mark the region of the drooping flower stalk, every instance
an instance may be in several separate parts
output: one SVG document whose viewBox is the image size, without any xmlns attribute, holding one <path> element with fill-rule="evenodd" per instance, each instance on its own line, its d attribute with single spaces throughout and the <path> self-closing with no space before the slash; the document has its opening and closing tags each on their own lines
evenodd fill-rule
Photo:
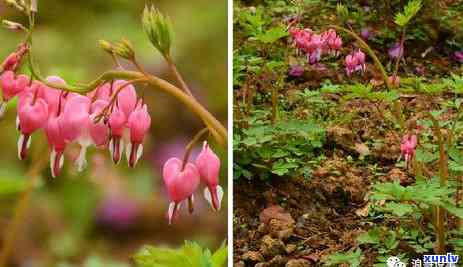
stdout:
<svg viewBox="0 0 463 267">
<path fill-rule="evenodd" d="M 431 113 L 426 114 L 432 122 L 433 126 L 432 126 L 434 134 L 437 138 L 439 149 L 439 171 L 440 183 L 442 186 L 446 186 L 448 181 L 449 174 L 448 167 L 448 160 L 447 155 L 445 151 L 445 140 L 441 129 L 438 122 Z M 445 240 L 446 234 L 445 221 L 446 213 L 444 209 L 437 205 L 434 209 L 434 216 L 436 228 L 437 244 L 436 253 L 441 254 L 446 254 L 446 244 Z"/>
</svg>

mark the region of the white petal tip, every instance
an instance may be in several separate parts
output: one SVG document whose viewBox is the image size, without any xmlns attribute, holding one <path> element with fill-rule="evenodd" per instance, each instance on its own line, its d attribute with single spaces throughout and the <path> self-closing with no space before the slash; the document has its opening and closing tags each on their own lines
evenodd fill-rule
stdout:
<svg viewBox="0 0 463 267">
<path fill-rule="evenodd" d="M 0 119 L 3 118 L 6 110 L 6 102 L 0 102 Z"/>
</svg>

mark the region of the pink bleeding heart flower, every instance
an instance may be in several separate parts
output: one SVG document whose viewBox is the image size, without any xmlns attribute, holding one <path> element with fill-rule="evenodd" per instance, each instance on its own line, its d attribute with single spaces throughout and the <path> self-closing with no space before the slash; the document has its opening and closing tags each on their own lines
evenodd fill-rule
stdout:
<svg viewBox="0 0 463 267">
<path fill-rule="evenodd" d="M 306 51 L 307 57 L 307 58 L 310 64 L 314 64 L 318 62 L 321 58 L 322 50 L 324 42 L 321 36 L 316 34 L 314 34 L 311 38 L 309 42 L 307 42 L 305 47 L 304 48 L 305 53 Z"/>
<path fill-rule="evenodd" d="M 197 189 L 199 185 L 200 181 L 200 176 L 198 170 L 195 165 L 191 163 L 187 163 L 183 169 L 182 168 L 183 163 L 180 159 L 176 158 L 171 158 L 164 164 L 163 169 L 163 179 L 167 189 L 171 202 L 169 205 L 168 216 L 169 224 L 171 224 L 181 206 L 182 202 L 188 199 L 189 203 L 193 204 L 193 194 Z"/>
<path fill-rule="evenodd" d="M 354 52 L 346 57 L 345 62 L 347 75 L 349 76 L 354 72 L 363 72 L 366 70 L 365 59 L 365 55 L 362 51 L 358 50 L 359 51 Z"/>
<path fill-rule="evenodd" d="M 453 58 L 456 62 L 461 63 L 463 63 L 463 51 L 457 51 L 453 53 Z"/>
<path fill-rule="evenodd" d="M 40 87 L 44 99 L 48 105 L 49 117 L 44 129 L 51 152 L 50 153 L 50 168 L 53 179 L 54 178 L 60 175 L 61 170 L 64 164 L 64 151 L 68 142 L 65 137 L 63 131 L 65 126 L 63 124 L 63 111 L 66 101 L 66 94 L 62 91 L 40 84 L 36 84 Z M 66 84 L 64 80 L 57 76 L 50 76 L 46 78 L 48 82 L 65 85 Z"/>
<path fill-rule="evenodd" d="M 63 113 L 62 129 L 64 137 L 68 142 L 72 142 L 77 141 L 80 146 L 80 152 L 75 162 L 78 171 L 81 171 L 87 166 L 86 155 L 87 148 L 92 144 L 92 141 L 89 133 L 90 117 L 90 100 L 87 96 L 78 95 L 76 96 L 71 96 L 66 102 Z"/>
<path fill-rule="evenodd" d="M 301 77 L 304 73 L 304 67 L 300 65 L 291 65 L 289 69 L 288 74 L 293 77 Z"/>
<path fill-rule="evenodd" d="M 109 150 L 114 163 L 117 164 L 121 161 L 124 146 L 122 138 L 126 124 L 127 119 L 124 112 L 120 110 L 117 106 L 114 106 L 112 111 L 109 116 L 108 123 L 110 129 L 110 133 Z"/>
<path fill-rule="evenodd" d="M 406 134 L 402 139 L 400 147 L 401 151 L 401 155 L 404 156 L 405 160 L 408 168 L 410 161 L 415 154 L 417 143 L 417 136 L 414 134 Z"/>
<path fill-rule="evenodd" d="M 49 114 L 58 115 L 63 110 L 61 110 L 65 105 L 66 97 L 64 96 L 69 96 L 69 93 L 65 93 L 65 92 L 57 89 L 48 87 L 43 84 L 38 83 L 34 86 L 40 87 L 42 97 L 47 103 L 49 107 Z M 50 76 L 46 78 L 48 82 L 51 82 L 57 84 L 66 85 L 66 82 L 58 76 Z"/>
<path fill-rule="evenodd" d="M 50 115 L 45 128 L 45 131 L 50 149 L 51 149 L 50 158 L 50 166 L 52 177 L 54 178 L 60 175 L 60 171 L 64 164 L 64 151 L 66 147 L 67 143 L 66 139 L 64 137 L 62 129 L 63 114 L 62 113 L 58 115 Z"/>
<path fill-rule="evenodd" d="M 114 82 L 113 87 L 114 91 L 118 93 L 117 97 L 118 105 L 121 111 L 125 114 L 126 118 L 128 118 L 133 110 L 134 110 L 137 104 L 137 96 L 136 91 L 134 86 L 130 84 L 130 85 L 125 86 L 127 82 L 128 81 L 118 80 Z M 122 88 L 119 92 L 118 92 L 119 88 Z M 121 87 L 123 86 L 125 87 L 123 88 Z"/>
<path fill-rule="evenodd" d="M 392 75 L 388 77 L 388 82 L 394 87 L 398 87 L 400 84 L 400 77 L 396 75 Z"/>
<path fill-rule="evenodd" d="M 95 122 L 96 117 L 100 115 L 100 114 L 108 104 L 108 102 L 104 100 L 98 100 L 92 103 L 91 109 L 89 131 L 92 139 L 95 146 L 104 146 L 108 143 L 109 137 L 109 127 L 101 119 L 99 122 Z"/>
<path fill-rule="evenodd" d="M 330 29 L 327 31 L 322 33 L 321 36 L 324 43 L 324 50 L 329 54 L 337 56 L 342 46 L 342 39 L 338 36 L 337 35 L 336 31 L 332 29 Z"/>
<path fill-rule="evenodd" d="M 20 75 L 16 77 L 15 76 L 14 72 L 10 71 L 5 71 L 0 77 L 0 88 L 2 92 L 3 101 L 0 101 L 0 117 L 2 117 L 5 111 L 6 107 L 6 103 L 14 97 L 24 91 L 30 82 L 30 79 L 25 75 Z"/>
<path fill-rule="evenodd" d="M 17 49 L 16 51 L 12 53 L 5 59 L 1 65 L 1 67 L 0 72 L 9 71 L 16 71 L 17 69 L 21 63 L 22 59 L 27 52 L 28 52 L 28 48 L 27 44 L 21 44 Z"/>
<path fill-rule="evenodd" d="M 1 75 L 0 80 L 0 85 L 2 89 L 3 99 L 6 103 L 7 102 L 12 98 L 22 92 L 27 87 L 30 82 L 30 80 L 28 76 L 24 75 L 18 75 L 16 78 L 14 72 L 10 71 L 6 71 Z"/>
<path fill-rule="evenodd" d="M 289 31 L 290 34 L 293 40 L 293 43 L 296 48 L 300 50 L 304 50 L 311 38 L 313 34 L 311 30 L 309 29 L 301 29 L 293 27 Z"/>
<path fill-rule="evenodd" d="M 63 121 L 62 126 L 63 130 L 63 134 L 66 140 L 70 142 L 76 141 L 81 134 L 87 124 L 89 119 L 90 101 L 87 97 L 79 95 L 68 98 L 64 106 L 63 115 Z"/>
<path fill-rule="evenodd" d="M 204 195 L 206 199 L 214 210 L 216 211 L 220 210 L 221 206 L 221 202 L 223 197 L 223 190 L 219 183 L 219 175 L 221 163 L 218 157 L 210 148 L 207 142 L 205 141 L 201 152 L 196 159 L 196 165 L 200 174 L 201 179 L 207 186 L 204 191 Z"/>
<path fill-rule="evenodd" d="M 388 55 L 389 55 L 391 59 L 396 59 L 402 57 L 404 52 L 404 48 L 402 44 L 399 42 L 395 42 L 392 47 L 388 50 Z"/>
<path fill-rule="evenodd" d="M 86 95 L 89 97 L 89 98 L 95 101 L 96 100 L 101 100 L 110 101 L 110 100 L 112 93 L 112 87 L 110 83 L 105 83 L 95 89 Z"/>
<path fill-rule="evenodd" d="M 18 103 L 18 127 L 20 131 L 20 136 L 18 142 L 18 156 L 22 161 L 27 155 L 27 151 L 30 145 L 31 139 L 31 134 L 37 130 L 45 126 L 45 124 L 48 118 L 48 106 L 44 100 L 33 95 L 29 95 L 20 103 Z"/>
<path fill-rule="evenodd" d="M 134 167 L 141 156 L 143 152 L 143 140 L 149 129 L 151 124 L 151 117 L 147 111 L 147 107 L 145 104 L 137 107 L 130 115 L 128 119 L 127 125 L 130 131 L 130 142 L 127 146 L 126 151 L 126 156 L 130 167 Z"/>
</svg>

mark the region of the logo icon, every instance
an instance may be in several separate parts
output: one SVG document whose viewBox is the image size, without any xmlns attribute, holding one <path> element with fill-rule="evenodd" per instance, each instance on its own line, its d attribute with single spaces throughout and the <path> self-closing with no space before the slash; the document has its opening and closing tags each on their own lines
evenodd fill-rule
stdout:
<svg viewBox="0 0 463 267">
<path fill-rule="evenodd" d="M 393 257 L 389 257 L 386 262 L 387 267 L 404 267 L 407 265 L 401 261 L 398 257 L 392 256 Z"/>
</svg>

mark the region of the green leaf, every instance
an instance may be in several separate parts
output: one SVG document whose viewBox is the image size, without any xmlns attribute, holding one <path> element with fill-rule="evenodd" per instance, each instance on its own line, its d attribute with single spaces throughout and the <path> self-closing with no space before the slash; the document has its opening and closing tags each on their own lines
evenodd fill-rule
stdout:
<svg viewBox="0 0 463 267">
<path fill-rule="evenodd" d="M 292 169 L 297 168 L 299 165 L 296 163 L 279 162 L 281 161 L 274 163 L 272 167 L 272 173 L 282 176 L 286 174 Z"/>
<path fill-rule="evenodd" d="M 360 266 L 360 264 L 364 257 L 360 248 L 357 248 L 357 250 L 353 252 L 341 253 L 336 253 L 331 255 L 324 259 L 325 264 L 329 266 L 332 266 L 341 264 L 345 263 L 350 264 L 348 265 L 352 267 L 356 267 Z"/>
<path fill-rule="evenodd" d="M 0 196 L 7 196 L 7 195 L 19 193 L 25 190 L 27 186 L 27 181 L 24 179 L 18 179 L 17 177 L 13 178 L 0 177 Z"/>
<path fill-rule="evenodd" d="M 463 208 L 459 207 L 457 207 L 454 205 L 450 203 L 446 203 L 442 205 L 440 205 L 444 208 L 449 212 L 454 215 L 460 218 L 461 219 L 463 219 Z"/>
<path fill-rule="evenodd" d="M 405 215 L 411 214 L 414 210 L 414 208 L 412 205 L 408 204 L 399 203 L 391 202 L 387 202 L 384 208 L 388 211 L 397 216 L 401 217 Z"/>
<path fill-rule="evenodd" d="M 214 253 L 211 258 L 212 263 L 213 267 L 223 267 L 225 263 L 226 264 L 228 256 L 228 251 L 227 247 L 224 242 L 220 248 L 216 251 Z"/>
<path fill-rule="evenodd" d="M 362 234 L 357 237 L 357 242 L 360 244 L 379 244 L 381 241 L 381 232 L 380 228 L 373 228 L 373 229 L 368 231 L 368 232 Z"/>
<path fill-rule="evenodd" d="M 197 243 L 189 241 L 185 241 L 185 243 L 183 247 L 182 248 L 183 254 L 187 256 L 190 259 L 192 266 L 201 266 L 200 263 L 202 256 L 203 252 L 202 249 Z"/>
<path fill-rule="evenodd" d="M 124 263 L 114 262 L 106 261 L 96 256 L 90 256 L 85 262 L 83 266 L 86 267 L 128 267 L 130 266 Z"/>
<path fill-rule="evenodd" d="M 227 248 L 224 244 L 212 255 L 209 249 L 204 249 L 197 243 L 189 241 L 185 241 L 184 246 L 179 249 L 162 248 L 158 248 L 151 246 L 145 246 L 133 257 L 137 267 L 222 267 L 227 259 Z"/>
<path fill-rule="evenodd" d="M 273 43 L 282 38 L 287 36 L 288 34 L 285 27 L 281 26 L 277 27 L 275 27 L 270 29 L 267 31 L 256 36 L 256 39 L 264 43 Z"/>
<path fill-rule="evenodd" d="M 188 257 L 181 252 L 176 250 L 165 248 L 156 248 L 152 246 L 146 246 L 139 252 L 133 257 L 137 267 L 197 267 L 192 265 Z"/>
</svg>

